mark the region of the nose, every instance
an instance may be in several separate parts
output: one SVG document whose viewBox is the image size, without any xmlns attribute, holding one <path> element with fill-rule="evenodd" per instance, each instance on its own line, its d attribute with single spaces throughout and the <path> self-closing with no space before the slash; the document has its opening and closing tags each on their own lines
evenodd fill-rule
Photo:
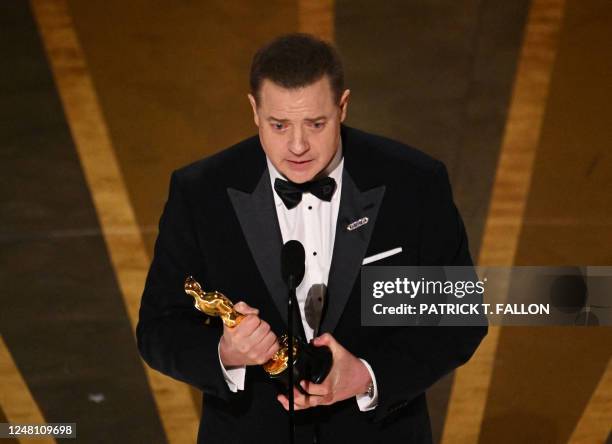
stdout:
<svg viewBox="0 0 612 444">
<path fill-rule="evenodd" d="M 289 143 L 289 151 L 293 154 L 297 156 L 301 155 L 309 149 L 309 146 L 307 141 L 305 132 L 299 127 L 295 127 L 292 132 L 291 137 Z"/>
</svg>

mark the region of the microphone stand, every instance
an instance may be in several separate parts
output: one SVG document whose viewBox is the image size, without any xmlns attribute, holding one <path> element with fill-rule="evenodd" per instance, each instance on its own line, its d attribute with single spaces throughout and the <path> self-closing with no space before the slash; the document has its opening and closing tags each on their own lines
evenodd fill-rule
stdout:
<svg viewBox="0 0 612 444">
<path fill-rule="evenodd" d="M 288 310 L 288 330 L 287 334 L 288 338 L 288 353 L 289 391 L 288 395 L 289 405 L 289 443 L 294 444 L 295 440 L 295 431 L 294 416 L 295 412 L 294 405 L 294 361 L 293 350 L 294 334 L 293 330 L 294 324 L 294 314 L 293 301 L 296 292 L 295 279 L 294 275 L 290 275 L 288 281 L 289 287 Z"/>
</svg>

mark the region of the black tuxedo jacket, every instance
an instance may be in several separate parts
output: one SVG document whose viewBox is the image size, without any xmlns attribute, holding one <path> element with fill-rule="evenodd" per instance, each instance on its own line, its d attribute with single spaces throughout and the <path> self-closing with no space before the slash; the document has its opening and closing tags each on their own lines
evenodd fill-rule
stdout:
<svg viewBox="0 0 612 444">
<path fill-rule="evenodd" d="M 277 389 L 260 367 L 247 367 L 245 390 L 232 394 L 224 380 L 218 359 L 218 344 L 223 331 L 219 318 L 208 320 L 193 307 L 192 298 L 182 290 L 185 277 L 192 274 L 206 290 L 219 290 L 235 302 L 242 300 L 259 309 L 261 318 L 267 321 L 278 335 L 286 332 L 286 288 L 280 274 L 281 237 L 264 153 L 257 137 L 249 138 L 230 148 L 172 173 L 169 195 L 161 220 L 153 259 L 143 295 L 137 332 L 138 346 L 145 361 L 156 370 L 197 387 L 204 393 L 204 404 L 197 442 L 207 443 L 287 443 L 287 414 L 276 399 Z M 328 284 L 328 306 L 321 331 L 331 333 L 345 348 L 371 365 L 378 383 L 379 405 L 372 411 L 360 412 L 354 398 L 333 405 L 296 412 L 296 434 L 298 443 L 312 443 L 315 435 L 320 443 L 343 442 L 432 442 L 424 391 L 437 380 L 468 360 L 486 333 L 486 327 L 361 327 L 360 322 L 360 273 L 362 258 L 402 246 L 402 252 L 371 265 L 471 265 L 465 229 L 453 201 L 445 165 L 403 144 L 343 126 L 341 135 L 345 160 L 336 235 Z M 353 231 L 346 230 L 347 224 L 367 216 L 370 222 Z"/>
</svg>

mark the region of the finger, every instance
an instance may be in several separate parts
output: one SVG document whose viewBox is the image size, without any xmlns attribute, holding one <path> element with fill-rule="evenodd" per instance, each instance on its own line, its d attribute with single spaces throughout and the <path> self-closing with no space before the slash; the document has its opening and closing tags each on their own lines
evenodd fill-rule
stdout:
<svg viewBox="0 0 612 444">
<path fill-rule="evenodd" d="M 263 356 L 265 357 L 265 361 L 263 362 L 266 362 L 273 358 L 277 351 L 278 351 L 279 347 L 278 343 L 275 338 L 274 339 L 269 347 L 263 352 Z"/>
<path fill-rule="evenodd" d="M 302 380 L 300 384 L 304 390 L 312 396 L 328 396 L 331 391 L 327 384 L 315 384 L 310 381 Z"/>
<path fill-rule="evenodd" d="M 269 332 L 267 336 L 259 343 L 262 348 L 263 354 L 269 359 L 275 354 L 279 347 L 277 339 L 273 332 Z"/>
<path fill-rule="evenodd" d="M 288 403 L 288 399 L 283 395 L 278 395 L 277 398 L 278 402 L 282 405 L 285 410 L 289 410 Z"/>
<path fill-rule="evenodd" d="M 261 323 L 261 319 L 255 315 L 247 315 L 246 317 L 235 329 L 234 336 L 242 340 L 247 338 L 258 328 Z"/>
<path fill-rule="evenodd" d="M 334 356 L 335 356 L 343 350 L 342 346 L 338 343 L 332 335 L 328 333 L 324 333 L 324 334 L 318 337 L 313 340 L 314 345 L 318 347 L 325 346 L 329 347 L 330 350 Z"/>
<path fill-rule="evenodd" d="M 268 351 L 272 353 L 273 355 L 277 353 L 280 349 L 280 345 L 277 338 L 276 337 Z"/>
<path fill-rule="evenodd" d="M 335 340 L 332 335 L 328 333 L 325 333 L 320 336 L 314 338 L 313 342 L 315 346 L 331 346 L 333 342 L 335 344 Z"/>
<path fill-rule="evenodd" d="M 294 387 L 293 389 L 294 393 L 294 404 L 296 409 L 305 409 L 313 406 L 316 404 L 311 404 L 311 397 L 303 394 L 300 392 Z"/>
<path fill-rule="evenodd" d="M 329 405 L 334 403 L 334 398 L 331 389 L 327 388 L 324 384 L 313 384 L 312 382 L 303 380 L 300 385 L 310 394 L 306 397 L 308 401 L 308 405 L 311 407 L 322 405 Z"/>
<path fill-rule="evenodd" d="M 235 304 L 234 305 L 234 309 L 240 313 L 245 315 L 254 314 L 252 315 L 257 315 L 259 314 L 259 310 L 253 307 L 251 307 L 246 303 L 242 301 L 239 302 Z"/>
<path fill-rule="evenodd" d="M 270 331 L 270 327 L 268 323 L 260 320 L 260 322 L 256 329 L 251 332 L 249 336 L 245 339 L 250 343 L 252 347 L 257 347 L 263 339 L 267 336 Z"/>
<path fill-rule="evenodd" d="M 276 344 L 276 339 L 274 333 L 268 333 L 259 343 L 250 349 L 249 353 L 252 358 L 259 364 L 263 364 L 272 358 L 272 357 L 278 348 L 273 346 Z"/>
<path fill-rule="evenodd" d="M 298 389 L 294 387 L 293 390 L 294 404 L 296 409 L 302 409 L 307 408 L 311 406 L 310 401 L 310 397 L 301 393 Z"/>
<path fill-rule="evenodd" d="M 284 395 L 279 395 L 278 394 L 277 399 L 281 404 L 285 410 L 289 411 L 289 403 L 288 398 Z M 301 410 L 305 408 L 301 405 L 296 405 L 295 398 L 294 400 L 294 409 L 297 410 Z"/>
</svg>

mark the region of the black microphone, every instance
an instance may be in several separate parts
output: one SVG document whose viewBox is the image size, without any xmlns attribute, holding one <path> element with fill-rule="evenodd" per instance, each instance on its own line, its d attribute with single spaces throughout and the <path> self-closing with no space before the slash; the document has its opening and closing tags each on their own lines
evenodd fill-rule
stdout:
<svg viewBox="0 0 612 444">
<path fill-rule="evenodd" d="M 289 287 L 290 290 L 295 290 L 300 284 L 303 279 L 305 271 L 305 251 L 303 246 L 298 240 L 291 240 L 284 244 L 281 254 L 281 269 L 282 277 Z"/>
<path fill-rule="evenodd" d="M 296 387 L 301 393 L 308 395 L 299 384 L 293 384 L 306 379 L 319 385 L 326 378 L 333 364 L 333 356 L 330 349 L 326 346 L 316 347 L 311 343 L 307 343 L 301 338 L 294 338 L 294 318 L 301 319 L 296 296 L 296 289 L 303 280 L 305 272 L 305 251 L 303 245 L 298 240 L 291 240 L 284 244 L 281 253 L 281 270 L 282 278 L 289 287 L 287 320 L 288 324 L 287 344 L 295 344 L 297 353 L 294 361 L 293 346 L 288 347 L 288 379 L 286 387 L 288 391 L 289 411 L 290 443 L 294 443 L 294 393 L 292 387 Z M 320 324 L 320 319 L 316 322 Z"/>
<path fill-rule="evenodd" d="M 293 320 L 294 318 L 294 300 L 296 297 L 296 289 L 303 279 L 305 271 L 305 251 L 303 246 L 298 240 L 291 240 L 284 244 L 281 253 L 281 271 L 282 277 L 289 287 L 288 308 L 288 332 L 287 336 L 288 350 L 288 382 L 289 420 L 289 444 L 295 443 L 294 398 L 293 388 L 295 383 L 300 381 L 299 375 L 293 375 L 296 370 L 293 344 L 299 345 L 299 339 L 294 342 Z M 297 308 L 297 300 L 295 305 Z"/>
</svg>

